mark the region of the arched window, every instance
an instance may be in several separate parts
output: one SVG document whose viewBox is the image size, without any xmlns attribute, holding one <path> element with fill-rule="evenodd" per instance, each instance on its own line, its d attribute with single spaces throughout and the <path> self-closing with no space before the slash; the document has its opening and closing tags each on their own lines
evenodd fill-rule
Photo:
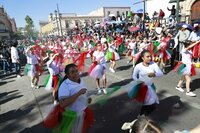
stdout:
<svg viewBox="0 0 200 133">
<path fill-rule="evenodd" d="M 8 29 L 7 28 L 4 23 L 0 22 L 0 32 L 4 32 Z"/>
</svg>

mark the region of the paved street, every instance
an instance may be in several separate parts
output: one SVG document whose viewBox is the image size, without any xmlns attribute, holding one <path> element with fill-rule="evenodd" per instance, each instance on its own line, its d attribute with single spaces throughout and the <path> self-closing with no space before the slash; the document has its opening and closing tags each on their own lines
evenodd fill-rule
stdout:
<svg viewBox="0 0 200 133">
<path fill-rule="evenodd" d="M 41 76 L 40 85 L 41 85 L 40 89 L 34 89 L 30 88 L 30 79 L 25 76 L 18 78 L 12 76 L 5 77 L 1 83 L 0 81 L 0 133 L 33 133 L 37 132 L 44 133 L 49 133 L 50 131 L 42 127 L 40 123 L 53 105 L 51 93 L 45 91 L 43 85 L 47 72 L 46 72 Z M 128 98 L 126 91 L 132 82 L 131 74 L 132 72 L 132 65 L 126 64 L 127 59 L 122 59 L 117 62 L 117 69 L 115 74 L 111 73 L 109 70 L 107 71 L 108 87 L 111 92 L 113 87 L 119 87 L 121 88 L 110 96 L 101 95 L 99 96 L 96 95 L 94 79 L 88 77 L 86 73 L 83 73 L 82 77 L 88 86 L 89 93 L 88 94 L 93 100 L 90 106 L 94 111 L 96 120 L 94 125 L 89 132 L 92 133 L 126 133 L 120 129 L 124 122 L 131 121 L 135 119 L 140 111 L 141 105 Z M 172 71 L 160 78 L 156 78 L 155 82 L 160 101 L 158 109 L 150 116 L 162 126 L 166 133 L 170 133 L 177 129 L 189 129 L 194 127 L 200 123 L 200 117 L 199 113 L 200 107 L 200 80 L 198 75 L 193 78 L 192 86 L 191 87 L 197 95 L 197 97 L 188 97 L 183 93 L 179 92 L 174 89 L 180 77 Z M 87 60 L 86 69 L 87 70 L 91 60 Z M 197 69 L 199 75 L 200 71 Z M 103 98 L 106 101 L 102 101 Z"/>
</svg>

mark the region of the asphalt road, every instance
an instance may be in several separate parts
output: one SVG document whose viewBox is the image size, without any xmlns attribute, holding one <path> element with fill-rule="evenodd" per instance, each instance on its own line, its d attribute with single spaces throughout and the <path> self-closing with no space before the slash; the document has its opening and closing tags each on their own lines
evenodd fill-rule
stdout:
<svg viewBox="0 0 200 133">
<path fill-rule="evenodd" d="M 18 78 L 12 75 L 4 77 L 2 82 L 0 82 L 0 133 L 33 133 L 37 132 L 44 133 L 50 133 L 51 131 L 42 127 L 40 123 L 44 118 L 53 105 L 51 96 L 51 92 L 45 91 L 43 85 L 47 72 L 44 72 L 40 79 L 40 89 L 34 89 L 30 88 L 30 79 L 25 76 Z M 97 95 L 95 84 L 95 80 L 87 76 L 87 72 L 82 74 L 82 79 L 86 82 L 88 89 L 88 94 L 92 99 L 90 106 L 94 111 L 96 120 L 94 126 L 90 129 L 89 133 L 124 133 L 128 132 L 120 129 L 124 122 L 129 122 L 137 118 L 140 111 L 141 105 L 138 103 L 128 98 L 127 93 L 127 89 L 131 86 L 132 80 L 131 76 L 132 72 L 132 66 L 127 64 L 126 63 L 127 59 L 122 59 L 118 61 L 117 60 L 116 73 L 112 73 L 108 70 L 107 70 L 108 90 L 112 91 L 114 87 L 118 89 L 110 95 Z M 172 71 L 160 78 L 155 78 L 155 83 L 157 88 L 157 92 L 160 100 L 160 103 L 157 110 L 152 113 L 151 118 L 157 122 L 164 129 L 166 133 L 170 133 L 178 129 L 189 129 L 194 127 L 200 123 L 200 117 L 199 113 L 200 107 L 199 100 L 200 102 L 200 81 L 199 77 L 200 71 L 198 68 L 197 76 L 193 77 L 193 81 L 191 87 L 198 97 L 189 97 L 185 95 L 185 93 L 178 92 L 175 88 L 180 77 Z M 87 60 L 85 71 L 87 70 L 91 60 Z M 108 68 L 109 63 L 107 63 L 107 68 Z"/>
</svg>

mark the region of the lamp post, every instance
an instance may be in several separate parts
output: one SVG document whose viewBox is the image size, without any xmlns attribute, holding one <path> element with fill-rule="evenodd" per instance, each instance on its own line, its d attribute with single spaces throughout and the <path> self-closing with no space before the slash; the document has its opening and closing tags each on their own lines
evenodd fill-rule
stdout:
<svg viewBox="0 0 200 133">
<path fill-rule="evenodd" d="M 59 11 L 59 8 L 57 3 L 57 5 L 58 17 L 60 25 L 60 28 L 61 36 L 63 36 L 62 27 L 62 25 L 61 21 L 62 15 Z"/>
<path fill-rule="evenodd" d="M 58 19 L 58 15 L 56 10 L 54 11 L 55 14 L 54 15 L 52 13 L 50 13 L 51 19 L 53 21 L 55 20 L 57 25 L 57 30 L 59 35 L 59 31 L 61 31 L 59 29 L 58 21 L 57 20 Z M 54 17 L 55 16 L 55 17 Z"/>
<path fill-rule="evenodd" d="M 51 13 L 50 12 L 51 20 L 55 21 L 54 20 L 56 21 L 58 34 L 59 35 L 63 36 L 62 27 L 61 21 L 62 15 L 63 14 L 59 13 L 58 3 L 57 6 L 57 10 L 54 11 L 54 15 Z M 54 16 L 55 16 L 55 17 L 54 18 Z"/>
<path fill-rule="evenodd" d="M 176 5 L 176 18 L 178 24 L 180 21 L 179 13 L 180 7 L 180 0 L 177 0 Z"/>
</svg>

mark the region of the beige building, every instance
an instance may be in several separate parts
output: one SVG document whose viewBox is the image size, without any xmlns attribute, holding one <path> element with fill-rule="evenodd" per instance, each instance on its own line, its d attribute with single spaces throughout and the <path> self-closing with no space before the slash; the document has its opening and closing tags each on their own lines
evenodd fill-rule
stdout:
<svg viewBox="0 0 200 133">
<path fill-rule="evenodd" d="M 75 13 L 62 13 L 61 16 L 57 14 L 56 15 L 54 14 L 49 15 L 48 20 L 48 24 L 42 23 L 40 23 L 41 34 L 44 35 L 63 35 L 70 29 L 72 29 L 76 27 L 83 27 L 87 25 L 94 25 L 96 21 L 97 22 L 102 21 L 103 18 L 107 17 L 108 19 L 109 15 L 111 15 L 115 16 L 115 17 L 124 15 L 125 16 L 127 15 L 131 8 L 129 7 L 103 7 L 93 11 L 87 15 L 78 15 Z"/>
<path fill-rule="evenodd" d="M 4 9 L 4 7 L 0 7 L 0 40 L 4 39 L 8 39 L 12 37 L 13 33 L 15 33 L 17 30 L 15 20 L 14 18 L 11 19 L 8 15 Z"/>
</svg>

